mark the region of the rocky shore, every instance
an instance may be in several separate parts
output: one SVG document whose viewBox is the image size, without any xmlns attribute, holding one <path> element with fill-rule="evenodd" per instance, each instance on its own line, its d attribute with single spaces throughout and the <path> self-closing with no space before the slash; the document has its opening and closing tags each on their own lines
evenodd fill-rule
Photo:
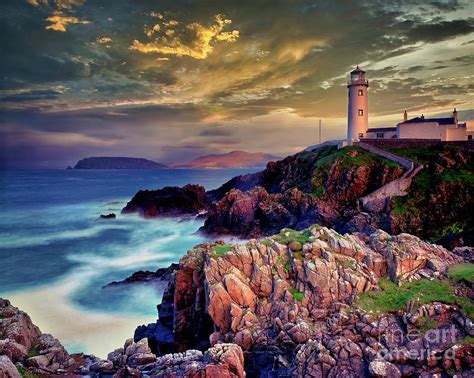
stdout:
<svg viewBox="0 0 474 378">
<path fill-rule="evenodd" d="M 206 222 L 200 231 L 208 235 L 233 235 L 248 238 L 272 235 L 284 227 L 303 229 L 316 222 L 341 232 L 359 232 L 370 234 L 379 228 L 393 234 L 404 232 L 416 235 L 427 240 L 434 240 L 450 248 L 465 245 L 473 245 L 474 183 L 472 179 L 474 168 L 474 152 L 450 145 L 428 149 L 398 149 L 396 153 L 424 166 L 410 181 L 408 189 L 396 195 L 377 195 L 382 187 L 404 177 L 405 167 L 357 147 L 348 147 L 338 150 L 333 146 L 327 146 L 311 151 L 304 151 L 276 162 L 270 162 L 264 171 L 235 177 L 216 190 L 205 192 L 203 187 L 188 185 L 182 188 L 168 188 L 152 191 L 139 191 L 122 212 L 138 212 L 146 217 L 206 214 Z M 370 207 L 362 200 L 371 194 Z"/>
<path fill-rule="evenodd" d="M 231 377 L 311 376 L 318 377 L 360 376 L 393 377 L 472 376 L 474 363 L 473 282 L 472 249 L 465 248 L 454 253 L 440 246 L 424 242 L 415 236 L 404 234 L 392 236 L 379 229 L 367 237 L 358 233 L 342 235 L 331 229 L 316 224 L 300 232 L 286 229 L 267 239 L 250 241 L 245 245 L 231 245 L 220 242 L 202 244 L 189 251 L 171 275 L 162 302 L 158 307 L 159 319 L 156 323 L 138 327 L 134 336 L 102 360 L 93 356 L 69 355 L 57 340 L 49 335 L 43 335 L 25 314 L 3 299 L 0 304 L 0 368 L 5 376 L 15 377 L 22 371 L 38 374 L 140 376 L 172 377 L 176 376 Z"/>
</svg>

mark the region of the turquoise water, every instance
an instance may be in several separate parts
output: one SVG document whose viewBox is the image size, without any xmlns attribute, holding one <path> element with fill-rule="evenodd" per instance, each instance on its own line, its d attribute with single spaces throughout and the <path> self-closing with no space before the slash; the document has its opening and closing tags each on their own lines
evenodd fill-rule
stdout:
<svg viewBox="0 0 474 378">
<path fill-rule="evenodd" d="M 198 183 L 209 189 L 215 188 L 234 176 L 250 170 L 229 170 L 184 170 L 124 171 L 118 170 L 96 171 L 92 170 L 6 171 L 0 172 L 0 297 L 10 299 L 14 305 L 26 311 L 43 332 L 51 333 L 62 341 L 71 352 L 82 351 L 104 357 L 106 353 L 120 346 L 126 338 L 131 337 L 136 326 L 156 320 L 156 306 L 160 301 L 163 288 L 152 285 L 135 285 L 117 288 L 102 288 L 109 282 L 122 279 L 138 270 L 155 270 L 175 262 L 193 246 L 204 240 L 195 233 L 202 224 L 202 220 L 157 219 L 146 220 L 134 215 L 120 215 L 120 211 L 138 189 L 154 189 L 169 185 L 181 186 L 190 183 Z M 114 212 L 119 216 L 116 220 L 98 220 L 99 214 Z"/>
</svg>

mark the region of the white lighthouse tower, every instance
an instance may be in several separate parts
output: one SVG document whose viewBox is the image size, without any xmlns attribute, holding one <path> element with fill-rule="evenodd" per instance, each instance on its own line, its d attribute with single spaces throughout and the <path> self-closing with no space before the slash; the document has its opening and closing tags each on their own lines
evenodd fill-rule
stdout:
<svg viewBox="0 0 474 378">
<path fill-rule="evenodd" d="M 365 71 L 362 70 L 358 67 L 350 73 L 350 81 L 348 84 L 348 137 L 347 135 L 349 145 L 354 141 L 358 141 L 365 137 L 368 127 L 368 82 L 365 77 Z"/>
</svg>

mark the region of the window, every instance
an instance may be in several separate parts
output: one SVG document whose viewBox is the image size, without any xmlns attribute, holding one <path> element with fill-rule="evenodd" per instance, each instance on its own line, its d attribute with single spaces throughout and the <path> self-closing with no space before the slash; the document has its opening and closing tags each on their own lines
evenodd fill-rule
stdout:
<svg viewBox="0 0 474 378">
<path fill-rule="evenodd" d="M 360 139 L 364 137 L 364 134 L 363 133 L 359 133 L 359 137 Z"/>
<path fill-rule="evenodd" d="M 468 135 L 468 140 L 472 140 L 473 138 L 473 136 L 472 135 Z"/>
<path fill-rule="evenodd" d="M 384 133 L 376 133 L 376 137 L 379 138 L 384 138 Z"/>
<path fill-rule="evenodd" d="M 364 112 L 363 114 L 363 109 L 358 109 L 358 114 L 359 116 L 363 116 Z"/>
<path fill-rule="evenodd" d="M 363 90 L 358 90 L 358 96 L 363 96 Z"/>
</svg>

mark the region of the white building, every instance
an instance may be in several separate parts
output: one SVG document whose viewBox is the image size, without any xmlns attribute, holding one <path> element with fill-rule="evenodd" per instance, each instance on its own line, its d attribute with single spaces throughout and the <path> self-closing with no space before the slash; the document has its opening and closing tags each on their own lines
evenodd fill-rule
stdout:
<svg viewBox="0 0 474 378">
<path fill-rule="evenodd" d="M 460 141 L 473 139 L 474 130 L 468 131 L 467 123 L 460 123 L 456 109 L 454 109 L 452 117 L 443 118 L 425 118 L 424 116 L 408 119 L 408 115 L 406 111 L 404 112 L 403 121 L 397 124 L 396 127 L 390 127 L 368 128 L 368 90 L 369 84 L 365 76 L 365 72 L 358 67 L 350 73 L 350 80 L 348 84 L 348 126 L 347 143 L 350 144 L 355 141 L 359 141 L 363 139 L 427 139 L 445 141 Z"/>
<path fill-rule="evenodd" d="M 364 138 L 368 128 L 368 88 L 369 84 L 365 77 L 365 72 L 358 67 L 350 73 L 350 80 L 347 86 L 348 88 L 348 132 L 347 137 L 349 145 L 353 141 L 358 141 L 363 138 Z"/>
</svg>

